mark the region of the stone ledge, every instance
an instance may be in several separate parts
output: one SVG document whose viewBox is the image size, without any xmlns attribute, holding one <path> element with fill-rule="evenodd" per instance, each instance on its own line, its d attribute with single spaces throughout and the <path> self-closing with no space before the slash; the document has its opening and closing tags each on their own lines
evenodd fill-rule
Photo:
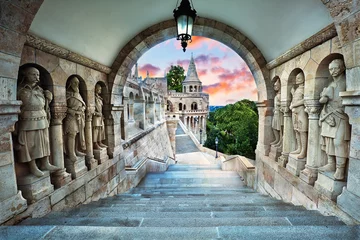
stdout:
<svg viewBox="0 0 360 240">
<path fill-rule="evenodd" d="M 34 48 L 64 59 L 74 62 L 99 71 L 108 74 L 111 72 L 111 69 L 108 67 L 76 53 L 72 52 L 46 40 L 41 38 L 34 35 L 28 34 L 27 37 L 25 45 L 27 45 Z"/>
<path fill-rule="evenodd" d="M 334 24 L 330 24 L 330 25 L 321 30 L 317 33 L 292 48 L 277 58 L 271 61 L 266 65 L 269 70 L 270 70 L 290 60 L 323 43 L 337 36 L 337 32 Z"/>
</svg>

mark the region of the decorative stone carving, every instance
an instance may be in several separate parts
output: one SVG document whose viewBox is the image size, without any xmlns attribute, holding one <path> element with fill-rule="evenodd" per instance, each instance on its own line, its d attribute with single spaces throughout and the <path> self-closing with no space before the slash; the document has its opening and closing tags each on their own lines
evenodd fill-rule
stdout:
<svg viewBox="0 0 360 240">
<path fill-rule="evenodd" d="M 23 163 L 29 163 L 30 172 L 37 177 L 41 177 L 45 174 L 38 167 L 36 163 L 37 158 L 41 160 L 41 169 L 52 171 L 61 169 L 49 163 L 50 150 L 49 133 L 49 129 L 50 113 L 49 104 L 52 100 L 53 97 L 51 92 L 46 90 L 44 91 L 38 84 L 40 80 L 40 72 L 35 67 L 29 67 L 24 70 L 24 78 L 20 83 L 18 93 L 18 99 L 22 101 L 21 111 L 17 125 L 16 134 L 15 148 L 17 152 L 17 161 Z"/>
<path fill-rule="evenodd" d="M 275 147 L 281 147 L 282 143 L 283 131 L 282 126 L 283 128 L 283 114 L 281 110 L 281 90 L 280 92 L 281 86 L 280 80 L 281 79 L 277 78 L 274 83 L 274 90 L 276 91 L 276 95 L 274 99 L 273 119 L 272 120 L 272 127 L 275 138 L 275 140 L 269 144 Z"/>
<path fill-rule="evenodd" d="M 105 138 L 105 128 L 103 110 L 103 99 L 100 95 L 102 90 L 101 86 L 98 83 L 95 87 L 95 110 L 93 114 L 92 120 L 93 134 L 93 143 L 94 155 L 97 160 L 99 160 L 100 164 L 109 159 L 107 153 L 107 146 L 101 142 L 106 139 Z"/>
<path fill-rule="evenodd" d="M 65 159 L 65 164 L 67 171 L 72 174 L 72 178 L 76 178 L 80 176 L 87 171 L 85 164 L 85 155 L 82 151 L 86 150 L 85 133 L 85 113 L 86 105 L 79 91 L 79 80 L 75 75 L 69 79 L 69 84 L 67 88 L 66 96 L 67 104 L 67 113 L 66 117 L 64 121 L 64 133 L 65 137 L 64 141 L 66 158 Z"/>
<path fill-rule="evenodd" d="M 102 90 L 100 85 L 98 83 L 95 87 L 95 112 L 94 112 L 92 121 L 93 127 L 93 149 L 95 150 L 106 149 L 107 147 L 106 145 L 101 142 L 105 139 L 105 131 L 104 118 L 102 110 L 103 110 L 103 99 L 100 95 Z"/>
<path fill-rule="evenodd" d="M 337 59 L 331 62 L 329 66 L 329 71 L 332 76 L 334 81 L 330 83 L 328 87 L 324 88 L 320 95 L 320 103 L 324 104 L 323 108 L 320 115 L 319 124 L 321 127 L 321 138 L 320 142 L 322 150 L 326 153 L 328 161 L 327 165 L 319 168 L 319 171 L 328 172 L 336 171 L 333 176 L 337 180 L 342 180 L 345 176 L 345 169 L 346 161 L 349 155 L 350 127 L 348 117 L 344 112 L 344 108 L 342 104 L 342 100 L 338 93 L 346 90 L 345 67 L 343 60 Z"/>
<path fill-rule="evenodd" d="M 296 136 L 297 147 L 295 151 L 291 152 L 291 154 L 297 154 L 296 157 L 298 159 L 302 159 L 306 157 L 307 145 L 308 120 L 307 115 L 305 111 L 304 100 L 304 85 L 305 77 L 303 71 L 296 75 L 296 82 L 297 87 L 292 88 L 291 92 L 292 96 L 292 100 L 289 107 L 292 112 L 293 127 L 295 132 Z"/>
<path fill-rule="evenodd" d="M 86 146 L 85 141 L 85 134 L 84 130 L 85 126 L 85 113 L 86 105 L 83 99 L 80 94 L 79 89 L 79 82 L 78 78 L 74 76 L 69 80 L 70 82 L 66 92 L 67 106 L 67 113 L 64 124 L 65 144 L 65 152 L 68 158 L 69 159 L 74 162 L 77 160 L 77 156 L 86 156 L 81 150 L 85 150 Z"/>
</svg>

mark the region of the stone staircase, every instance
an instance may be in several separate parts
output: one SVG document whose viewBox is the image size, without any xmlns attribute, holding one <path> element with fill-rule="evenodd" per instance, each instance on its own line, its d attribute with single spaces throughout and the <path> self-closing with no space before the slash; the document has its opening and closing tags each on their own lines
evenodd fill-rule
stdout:
<svg viewBox="0 0 360 240">
<path fill-rule="evenodd" d="M 359 239 L 360 228 L 356 226 L 347 226 L 336 218 L 322 216 L 318 211 L 309 211 L 302 207 L 286 203 L 260 194 L 244 186 L 238 175 L 234 172 L 224 172 L 216 165 L 171 165 L 166 173 L 149 173 L 138 186 L 123 194 L 60 212 L 53 212 L 42 218 L 34 219 L 28 219 L 16 226 L 0 227 L 0 239 L 148 239 L 255 239 L 259 240 L 266 239 L 314 239 Z"/>
</svg>

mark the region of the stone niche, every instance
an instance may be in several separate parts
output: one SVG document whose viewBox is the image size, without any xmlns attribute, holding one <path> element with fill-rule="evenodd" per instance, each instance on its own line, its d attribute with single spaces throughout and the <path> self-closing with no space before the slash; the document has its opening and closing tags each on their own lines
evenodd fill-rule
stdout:
<svg viewBox="0 0 360 240">
<path fill-rule="evenodd" d="M 271 70 L 271 77 L 273 83 L 280 78 L 280 94 L 275 90 L 275 96 L 272 123 L 278 122 L 279 108 L 282 115 L 283 126 L 282 135 L 281 155 L 279 158 L 273 145 L 276 141 L 278 133 L 274 132 L 274 137 L 270 147 L 270 152 L 268 156 L 259 151 L 257 153 L 258 190 L 297 204 L 301 204 L 311 209 L 317 209 L 325 201 L 328 207 L 330 202 L 333 206 L 333 210 L 325 209 L 333 214 L 339 214 L 335 211 L 336 201 L 341 200 L 341 204 L 355 198 L 346 191 L 350 184 L 348 174 L 353 170 L 348 167 L 351 137 L 351 131 L 348 113 L 345 107 L 347 103 L 346 86 L 348 82 L 345 70 L 343 57 L 339 49 L 331 50 L 332 42 L 336 42 L 338 38 L 334 38 L 317 47 L 304 53 L 297 57 Z M 277 97 L 278 93 L 280 97 L 280 103 Z M 273 131 L 281 128 L 274 129 L 273 123 Z"/>
</svg>

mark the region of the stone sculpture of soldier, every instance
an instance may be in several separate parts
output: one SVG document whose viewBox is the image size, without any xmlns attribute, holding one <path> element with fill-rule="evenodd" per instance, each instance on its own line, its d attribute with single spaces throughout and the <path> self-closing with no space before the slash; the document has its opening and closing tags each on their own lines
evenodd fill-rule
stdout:
<svg viewBox="0 0 360 240">
<path fill-rule="evenodd" d="M 278 77 L 274 82 L 274 89 L 276 93 L 276 95 L 274 99 L 274 106 L 272 123 L 272 127 L 275 138 L 275 140 L 269 144 L 276 147 L 280 147 L 282 143 L 282 138 L 283 132 L 282 128 L 283 124 L 283 115 L 281 111 L 280 112 L 281 106 L 281 85 L 280 80 Z"/>
<path fill-rule="evenodd" d="M 322 150 L 326 153 L 328 161 L 327 165 L 319 168 L 319 171 L 324 171 L 328 172 L 335 171 L 334 176 L 335 179 L 340 180 L 344 179 L 345 175 L 345 167 L 349 152 L 350 128 L 348 117 L 344 112 L 344 107 L 342 104 L 342 100 L 338 93 L 346 90 L 345 66 L 343 60 L 339 59 L 335 59 L 329 65 L 329 71 L 334 80 L 328 85 L 330 86 L 324 88 L 320 95 L 320 103 L 324 104 L 320 116 L 319 123 L 321 127 L 321 138 L 320 142 Z"/>
<path fill-rule="evenodd" d="M 296 77 L 295 83 L 297 87 L 292 88 L 291 92 L 292 96 L 292 100 L 289 108 L 292 112 L 293 127 L 296 134 L 297 147 L 295 151 L 291 152 L 291 154 L 298 154 L 297 157 L 298 159 L 302 159 L 306 157 L 307 149 L 307 141 L 308 123 L 308 119 L 307 115 L 305 111 L 304 100 L 304 84 L 305 80 L 304 73 L 300 72 Z"/>
<path fill-rule="evenodd" d="M 49 131 L 50 112 L 49 108 L 49 104 L 52 100 L 53 97 L 51 92 L 47 90 L 44 90 L 38 85 L 40 81 L 40 74 L 39 70 L 33 67 L 29 67 L 24 70 L 24 78 L 20 85 L 17 93 L 18 99 L 22 101 L 21 111 L 17 125 L 15 147 L 17 151 L 17 161 L 23 163 L 29 163 L 30 172 L 37 177 L 41 177 L 45 174 L 37 167 L 36 159 L 40 159 L 41 163 L 41 169 L 52 171 L 61 169 L 49 163 L 50 152 Z"/>
<path fill-rule="evenodd" d="M 100 96 L 102 88 L 98 83 L 95 87 L 95 110 L 92 121 L 93 129 L 93 149 L 95 150 L 105 149 L 107 146 L 101 142 L 105 140 L 105 136 L 104 119 L 102 111 L 103 107 L 103 98 Z"/>
<path fill-rule="evenodd" d="M 86 106 L 85 102 L 80 94 L 79 89 L 79 80 L 76 76 L 72 76 L 69 82 L 66 93 L 67 109 L 67 114 L 64 120 L 65 148 L 65 152 L 68 158 L 73 162 L 77 161 L 77 156 L 84 156 L 87 155 L 81 151 L 86 150 L 85 137 L 85 130 L 84 132 L 85 124 L 85 112 Z"/>
</svg>

